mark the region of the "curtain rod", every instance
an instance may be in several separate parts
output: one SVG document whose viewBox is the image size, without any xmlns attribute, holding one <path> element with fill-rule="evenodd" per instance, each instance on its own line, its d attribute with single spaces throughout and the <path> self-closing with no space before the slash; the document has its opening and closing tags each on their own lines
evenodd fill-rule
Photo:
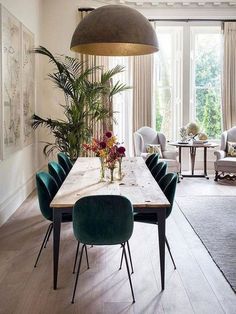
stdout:
<svg viewBox="0 0 236 314">
<path fill-rule="evenodd" d="M 166 21 L 173 22 L 199 22 L 203 21 L 212 22 L 210 21 L 217 22 L 236 22 L 236 20 L 228 19 L 223 20 L 219 19 L 163 19 L 159 18 L 161 19 L 149 19 L 150 22 Z"/>
</svg>

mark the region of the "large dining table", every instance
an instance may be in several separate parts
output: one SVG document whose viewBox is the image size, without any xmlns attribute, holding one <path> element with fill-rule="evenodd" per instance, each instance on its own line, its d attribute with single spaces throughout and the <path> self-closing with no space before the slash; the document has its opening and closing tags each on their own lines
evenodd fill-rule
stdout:
<svg viewBox="0 0 236 314">
<path fill-rule="evenodd" d="M 53 199 L 50 205 L 53 209 L 53 287 L 57 290 L 60 239 L 60 235 L 62 216 L 63 213 L 72 213 L 73 207 L 76 201 L 82 197 L 90 195 L 121 195 L 127 197 L 131 202 L 135 212 L 150 213 L 156 213 L 158 222 L 159 251 L 160 259 L 161 287 L 163 291 L 165 287 L 165 250 L 166 208 L 171 205 L 155 180 L 142 157 L 135 157 L 131 158 L 127 157 L 123 158 L 122 165 L 122 171 L 123 175 L 120 180 L 116 179 L 111 183 L 108 177 L 100 181 L 100 161 L 98 157 L 82 157 L 77 159 L 74 165 L 62 185 Z"/>
</svg>

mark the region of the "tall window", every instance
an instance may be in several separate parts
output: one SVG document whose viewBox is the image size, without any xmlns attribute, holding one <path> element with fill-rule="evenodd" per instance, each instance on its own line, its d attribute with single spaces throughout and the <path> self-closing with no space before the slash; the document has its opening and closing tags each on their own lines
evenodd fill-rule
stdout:
<svg viewBox="0 0 236 314">
<path fill-rule="evenodd" d="M 159 51 L 155 56 L 154 104 L 156 121 L 155 125 L 157 130 L 163 132 L 169 140 L 174 140 L 178 139 L 179 128 L 191 121 L 196 121 L 200 125 L 201 131 L 206 132 L 209 138 L 219 139 L 221 132 L 221 66 L 222 56 L 221 52 L 222 48 L 221 31 L 221 26 L 195 26 L 190 23 L 183 23 L 183 25 L 173 26 L 164 26 L 156 25 L 156 29 L 160 47 Z"/>
<path fill-rule="evenodd" d="M 220 137 L 221 131 L 221 62 L 222 58 L 221 49 L 222 41 L 219 27 L 191 27 L 191 60 L 192 66 L 191 85 L 191 94 L 192 118 L 197 121 L 203 130 L 205 131 L 209 138 L 216 139 Z"/>
<path fill-rule="evenodd" d="M 179 27 L 158 27 L 157 32 L 160 50 L 155 55 L 155 65 L 154 81 L 155 79 L 154 88 L 154 99 L 156 115 L 155 123 L 157 131 L 161 131 L 165 134 L 167 139 L 173 139 L 179 126 L 178 124 L 181 108 L 181 89 L 182 63 L 181 55 L 182 47 L 182 29 Z"/>
</svg>

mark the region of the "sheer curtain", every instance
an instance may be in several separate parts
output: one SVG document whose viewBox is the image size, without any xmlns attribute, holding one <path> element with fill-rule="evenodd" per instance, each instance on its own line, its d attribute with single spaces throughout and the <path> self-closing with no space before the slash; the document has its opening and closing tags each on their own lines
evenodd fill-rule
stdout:
<svg viewBox="0 0 236 314">
<path fill-rule="evenodd" d="M 222 105 L 223 113 L 223 129 L 226 130 L 236 125 L 236 22 L 224 22 L 224 53 L 223 76 L 223 107 Z"/>
<path fill-rule="evenodd" d="M 109 67 L 113 67 L 119 64 L 125 67 L 124 71 L 121 75 L 117 75 L 116 79 L 125 84 L 131 87 L 131 89 L 114 96 L 113 103 L 114 116 L 116 123 L 113 124 L 114 132 L 122 143 L 124 143 L 127 151 L 127 155 L 133 156 L 133 133 L 142 126 L 152 126 L 153 91 L 153 55 L 145 55 L 147 56 L 124 57 L 110 57 Z"/>
<path fill-rule="evenodd" d="M 132 136 L 133 130 L 132 119 L 133 113 L 132 115 L 133 109 L 133 92 L 132 88 L 121 93 L 117 94 L 113 97 L 113 119 L 114 117 L 113 130 L 114 134 L 118 137 L 119 142 L 123 143 L 126 148 L 126 154 L 131 157 L 132 153 Z M 114 77 L 113 85 L 117 80 L 125 84 L 130 87 L 132 87 L 133 83 L 132 68 L 132 63 L 133 57 L 109 57 L 109 67 L 112 68 L 118 64 L 124 66 L 124 71 Z"/>
</svg>

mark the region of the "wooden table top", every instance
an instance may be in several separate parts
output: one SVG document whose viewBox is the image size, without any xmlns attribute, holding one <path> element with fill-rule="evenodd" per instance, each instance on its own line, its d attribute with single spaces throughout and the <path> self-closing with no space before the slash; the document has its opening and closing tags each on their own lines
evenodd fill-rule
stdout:
<svg viewBox="0 0 236 314">
<path fill-rule="evenodd" d="M 195 143 L 194 141 L 192 142 L 185 143 L 181 142 L 171 142 L 167 144 L 178 147 L 205 147 L 212 148 L 210 147 L 214 148 L 218 146 L 219 144 L 214 143 L 210 142 L 201 143 L 197 142 Z"/>
<path fill-rule="evenodd" d="M 104 182 L 100 181 L 100 159 L 95 157 L 90 158 L 86 157 L 82 157 L 77 159 L 74 165 L 63 184 L 55 196 L 50 205 L 52 207 L 57 208 L 72 207 L 79 198 L 90 195 L 122 195 L 126 197 L 130 200 L 134 207 L 141 208 L 158 208 L 169 207 L 170 204 L 162 191 L 151 174 L 142 157 L 128 158 L 129 157 L 123 158 L 122 165 L 122 173 L 125 174 L 121 180 L 115 180 L 112 184 L 108 179 Z"/>
</svg>

